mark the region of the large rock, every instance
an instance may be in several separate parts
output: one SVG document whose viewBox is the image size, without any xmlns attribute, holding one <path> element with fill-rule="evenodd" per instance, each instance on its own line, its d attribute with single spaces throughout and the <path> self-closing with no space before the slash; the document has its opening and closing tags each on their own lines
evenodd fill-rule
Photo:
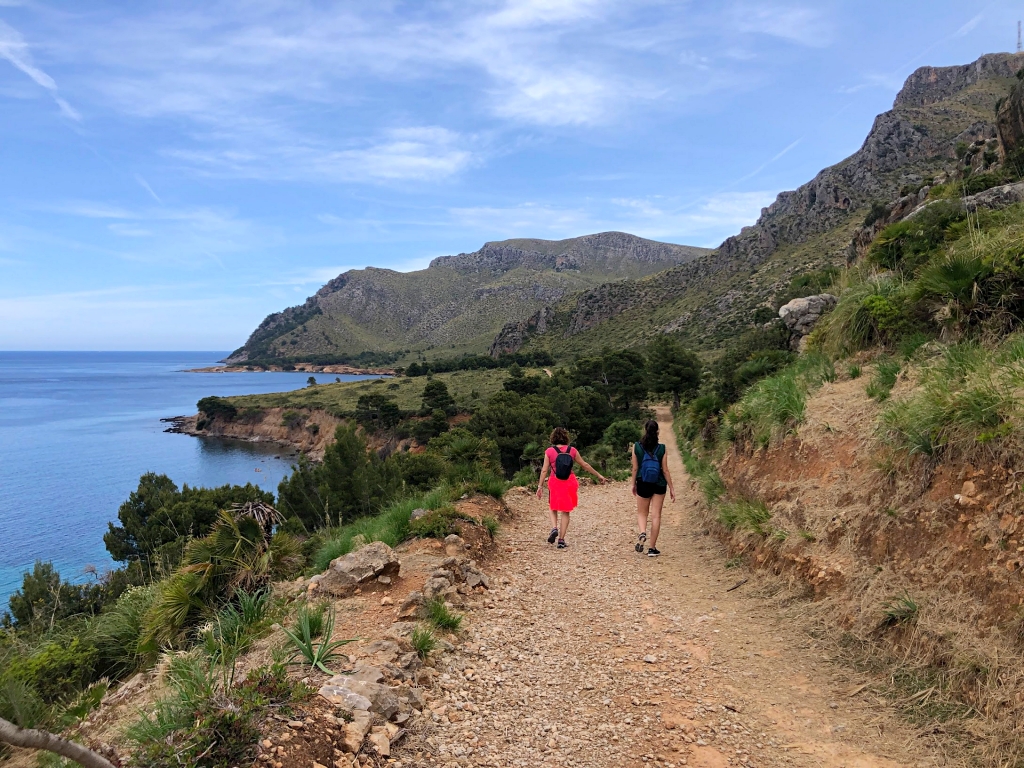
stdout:
<svg viewBox="0 0 1024 768">
<path fill-rule="evenodd" d="M 822 315 L 836 304 L 837 298 L 831 294 L 822 294 L 794 299 L 779 309 L 779 316 L 792 334 L 791 345 L 794 349 L 798 348 L 801 340 L 809 334 Z"/>
<path fill-rule="evenodd" d="M 352 754 L 357 754 L 361 749 L 364 739 L 371 728 L 372 719 L 368 712 L 361 711 L 354 712 L 352 721 L 346 723 L 343 729 L 342 746 L 343 751 Z"/>
<path fill-rule="evenodd" d="M 369 711 L 379 714 L 386 719 L 393 717 L 399 710 L 399 702 L 397 696 L 388 686 L 378 683 L 369 682 L 344 675 L 338 675 L 330 678 L 320 690 L 320 695 L 324 696 L 325 689 L 335 696 L 342 696 L 346 691 L 366 699 L 369 703 Z"/>
<path fill-rule="evenodd" d="M 398 575 L 400 568 L 400 561 L 391 548 L 383 542 L 372 542 L 357 550 L 332 561 L 328 569 L 317 582 L 317 588 L 338 595 L 348 594 L 358 586 L 369 582 L 381 576 L 393 577 Z"/>
</svg>

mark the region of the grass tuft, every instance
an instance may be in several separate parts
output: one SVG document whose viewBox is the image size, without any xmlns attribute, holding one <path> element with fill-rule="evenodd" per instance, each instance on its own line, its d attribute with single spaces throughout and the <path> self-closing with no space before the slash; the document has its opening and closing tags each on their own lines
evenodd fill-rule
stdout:
<svg viewBox="0 0 1024 768">
<path fill-rule="evenodd" d="M 438 647 L 438 642 L 432 631 L 427 627 L 416 627 L 410 635 L 410 642 L 416 652 L 421 659 L 426 659 L 432 651 Z"/>
<path fill-rule="evenodd" d="M 888 627 L 908 624 L 916 621 L 920 612 L 920 605 L 910 597 L 905 591 L 903 594 L 892 599 L 883 606 L 883 618 L 881 623 L 883 627 Z"/>
<path fill-rule="evenodd" d="M 463 616 L 449 609 L 443 598 L 439 596 L 432 599 L 426 604 L 427 618 L 430 623 L 435 627 L 443 631 L 456 632 L 460 629 L 463 620 Z"/>
</svg>

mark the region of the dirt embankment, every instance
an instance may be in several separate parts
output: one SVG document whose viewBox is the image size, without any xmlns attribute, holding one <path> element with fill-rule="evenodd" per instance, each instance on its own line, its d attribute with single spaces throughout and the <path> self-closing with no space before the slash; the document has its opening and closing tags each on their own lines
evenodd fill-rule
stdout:
<svg viewBox="0 0 1024 768">
<path fill-rule="evenodd" d="M 780 445 L 764 451 L 737 445 L 718 465 L 729 496 L 763 500 L 772 512 L 767 535 L 714 527 L 732 550 L 752 565 L 770 569 L 819 601 L 827 621 L 849 640 L 896 656 L 936 690 L 986 714 L 991 737 L 1001 741 L 1024 728 L 1020 707 L 1024 700 L 1024 665 L 1019 664 L 1024 610 L 1024 522 L 1019 471 L 994 461 L 979 465 L 931 464 L 923 460 L 891 466 L 874 435 L 880 406 L 865 396 L 863 379 L 827 384 L 807 402 L 807 421 Z"/>
<path fill-rule="evenodd" d="M 269 442 L 290 446 L 314 459 L 321 459 L 327 446 L 333 441 L 336 428 L 345 422 L 323 410 L 268 408 L 254 413 L 247 413 L 230 420 L 220 417 L 209 419 L 198 415 L 178 417 L 165 420 L 172 425 L 165 431 L 195 436 L 237 439 L 253 442 Z"/>
</svg>

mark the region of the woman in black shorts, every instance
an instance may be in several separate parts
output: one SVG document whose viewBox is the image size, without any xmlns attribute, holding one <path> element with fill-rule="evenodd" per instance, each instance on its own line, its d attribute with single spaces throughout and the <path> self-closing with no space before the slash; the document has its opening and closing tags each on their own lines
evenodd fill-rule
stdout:
<svg viewBox="0 0 1024 768">
<path fill-rule="evenodd" d="M 656 545 L 660 530 L 662 510 L 667 490 L 673 503 L 675 499 L 673 482 L 667 466 L 665 445 L 660 443 L 658 437 L 659 431 L 658 422 L 649 419 L 644 426 L 644 434 L 640 441 L 634 444 L 632 455 L 632 492 L 637 501 L 637 517 L 638 539 L 634 549 L 638 553 L 643 553 L 645 545 L 649 542 L 647 553 L 649 557 L 656 557 L 661 554 Z M 648 517 L 651 523 L 651 531 L 649 540 L 647 532 Z"/>
</svg>

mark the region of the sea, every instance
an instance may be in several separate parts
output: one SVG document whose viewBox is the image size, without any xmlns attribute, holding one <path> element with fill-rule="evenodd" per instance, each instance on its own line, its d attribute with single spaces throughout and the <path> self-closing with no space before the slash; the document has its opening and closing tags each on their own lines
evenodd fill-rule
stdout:
<svg viewBox="0 0 1024 768">
<path fill-rule="evenodd" d="M 0 352 L 0 614 L 6 609 L 8 599 L 36 560 L 52 561 L 63 577 L 79 583 L 114 567 L 101 540 L 109 521 L 116 521 L 118 507 L 137 486 L 140 475 L 147 472 L 164 473 L 179 485 L 210 486 L 252 483 L 275 493 L 279 482 L 288 475 L 298 456 L 278 445 L 166 433 L 163 418 L 196 413 L 196 403 L 201 397 L 288 391 L 306 386 L 309 373 L 291 372 L 191 373 L 187 370 L 215 365 L 227 352 Z M 341 380 L 358 380 L 372 376 L 342 375 Z M 317 374 L 321 381 L 333 381 L 336 374 Z"/>
</svg>

